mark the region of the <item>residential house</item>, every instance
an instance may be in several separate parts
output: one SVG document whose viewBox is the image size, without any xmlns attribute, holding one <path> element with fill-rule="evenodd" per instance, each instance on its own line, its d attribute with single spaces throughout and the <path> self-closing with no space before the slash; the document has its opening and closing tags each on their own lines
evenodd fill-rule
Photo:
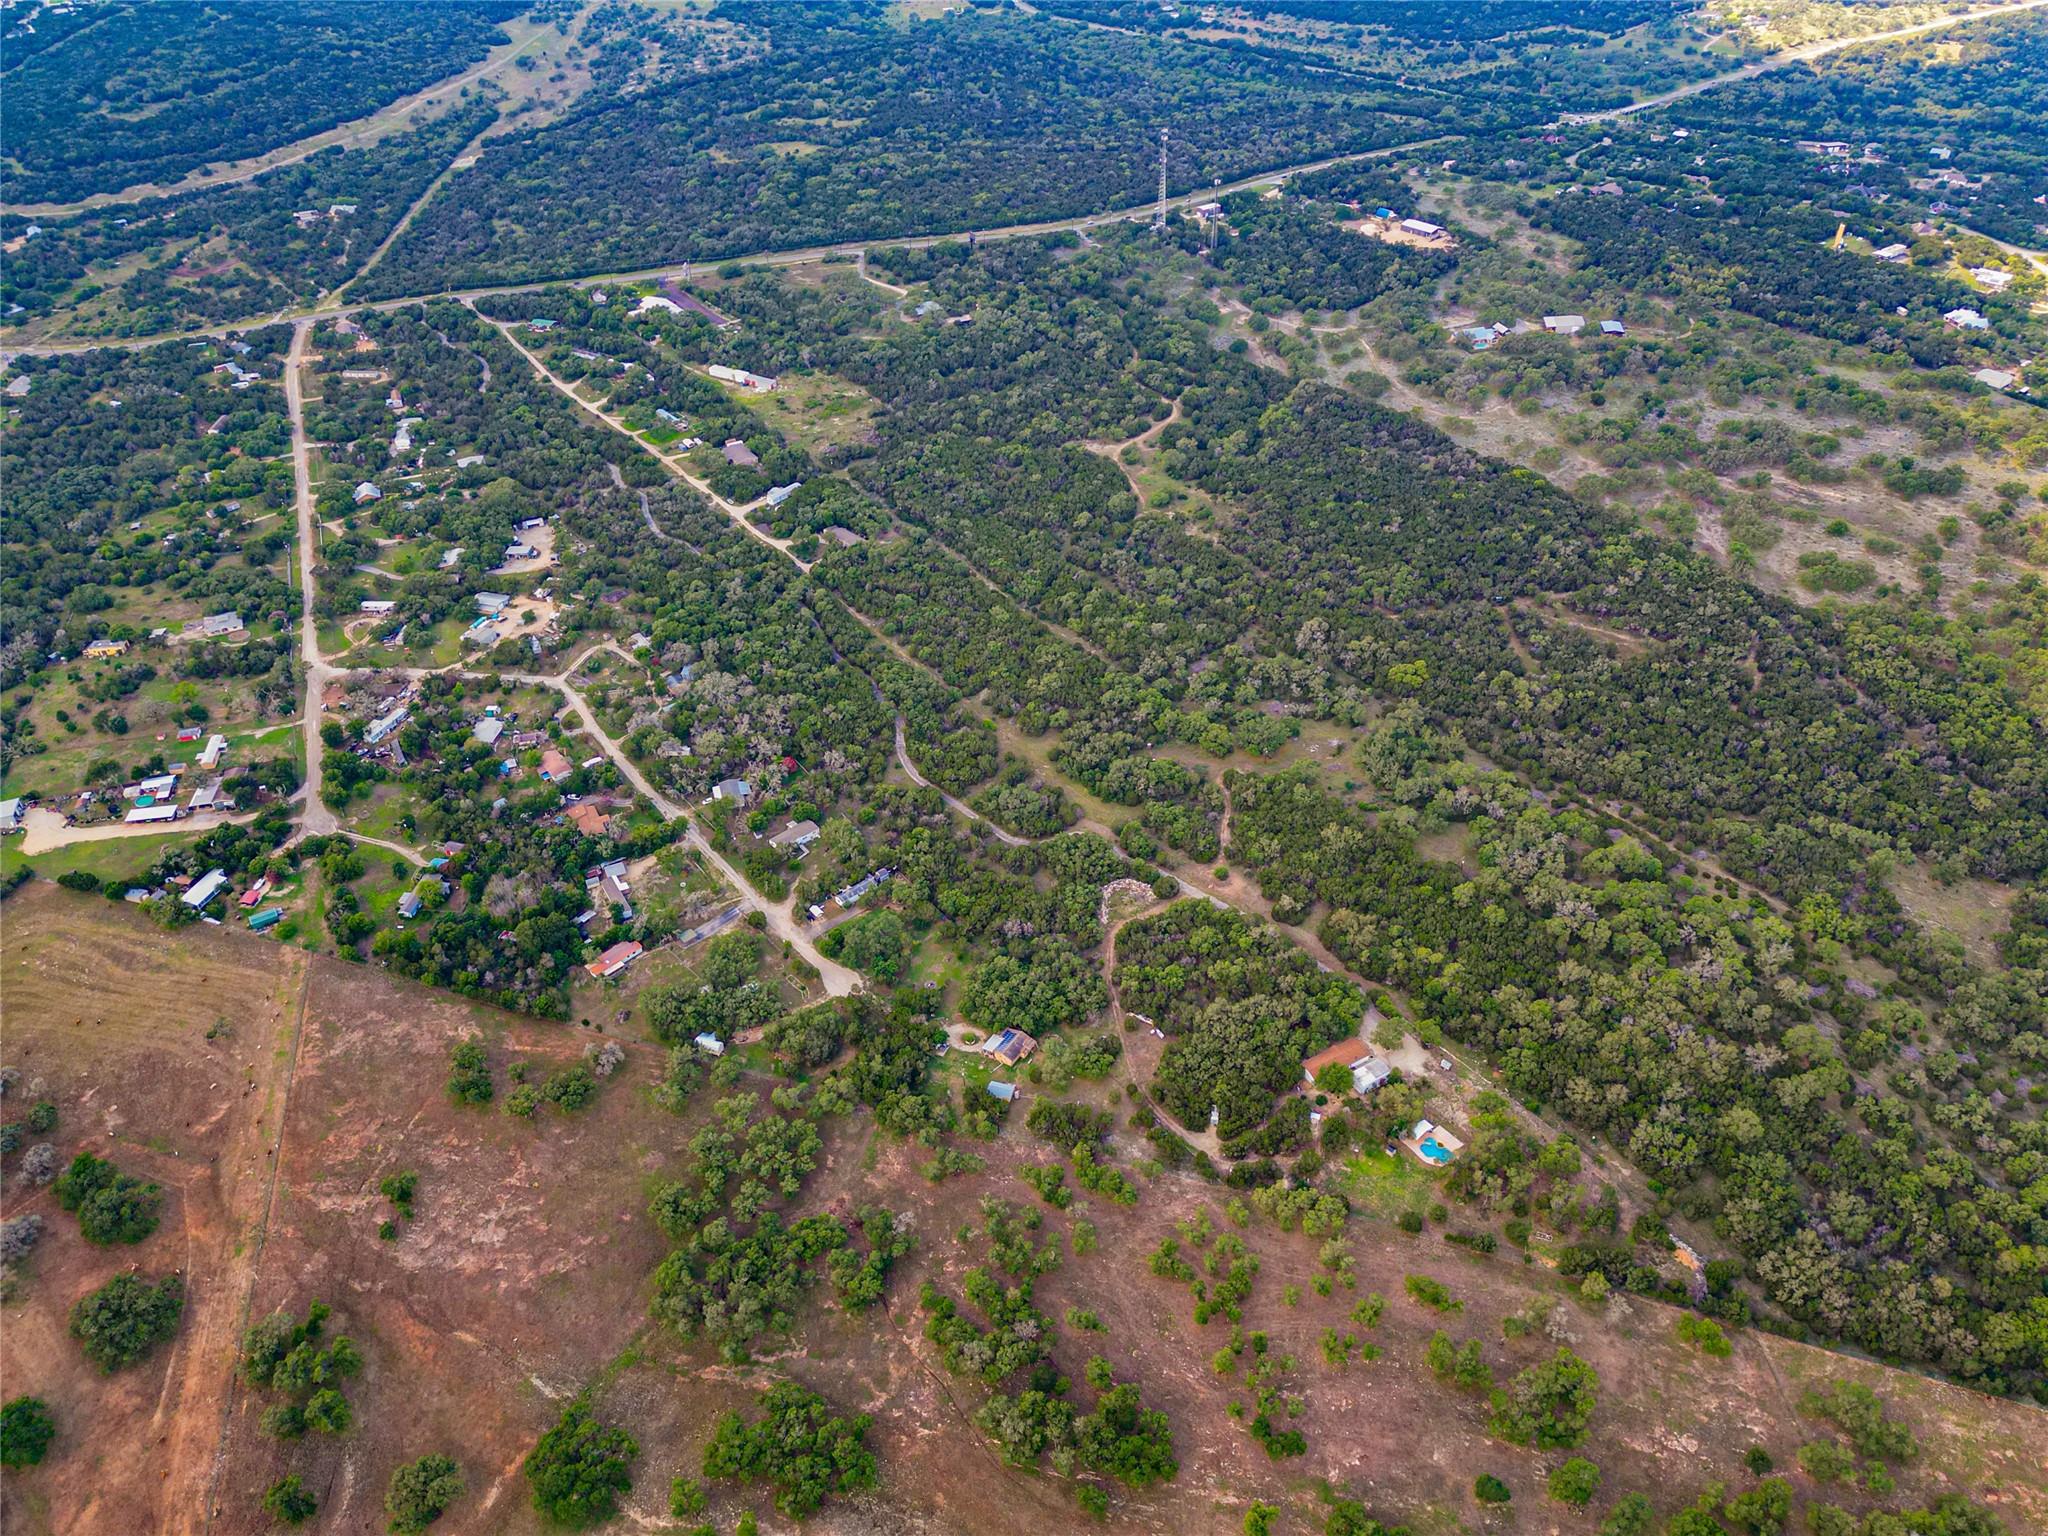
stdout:
<svg viewBox="0 0 2048 1536">
<path fill-rule="evenodd" d="M 1361 1094 L 1368 1093 L 1390 1080 L 1392 1068 L 1387 1061 L 1373 1052 L 1366 1042 L 1356 1037 L 1337 1043 L 1313 1054 L 1303 1063 L 1304 1081 L 1313 1087 L 1320 1072 L 1332 1064 L 1341 1066 L 1350 1072 L 1354 1091 Z"/>
<path fill-rule="evenodd" d="M 814 820 L 805 819 L 788 825 L 768 838 L 770 846 L 779 849 L 795 848 L 803 850 L 820 835 L 820 828 Z"/>
<path fill-rule="evenodd" d="M 1976 370 L 1971 377 L 1977 382 L 1995 390 L 2003 391 L 2010 388 L 2014 383 L 2017 376 L 2009 371 L 1987 367 Z"/>
<path fill-rule="evenodd" d="M 1543 329 L 1553 334 L 1569 336 L 1577 334 L 1584 329 L 1587 320 L 1581 315 L 1545 315 L 1542 320 Z"/>
<path fill-rule="evenodd" d="M 748 781 L 738 778 L 727 778 L 714 785 L 711 798 L 715 801 L 730 801 L 743 808 L 752 796 L 752 789 Z"/>
<path fill-rule="evenodd" d="M 873 872 L 868 876 L 836 893 L 833 899 L 842 910 L 851 908 L 865 896 L 893 877 L 894 868 L 885 866 Z"/>
<path fill-rule="evenodd" d="M 787 484 L 773 487 L 767 492 L 764 499 L 767 505 L 771 507 L 779 506 L 801 488 L 801 482 L 792 482 Z"/>
<path fill-rule="evenodd" d="M 0 802 L 0 832 L 12 831 L 20 828 L 24 820 L 26 807 L 24 800 L 19 797 L 14 797 Z"/>
<path fill-rule="evenodd" d="M 559 749 L 549 748 L 541 754 L 540 775 L 544 781 L 554 782 L 567 777 L 573 770 L 573 764 Z"/>
<path fill-rule="evenodd" d="M 228 875 L 223 869 L 215 868 L 191 886 L 180 899 L 183 905 L 196 911 L 201 910 L 211 902 L 228 883 Z"/>
<path fill-rule="evenodd" d="M 1943 317 L 1945 321 L 1951 328 L 1967 330 L 1989 331 L 1989 322 L 1982 314 L 1973 308 L 1961 307 L 1945 313 Z"/>
<path fill-rule="evenodd" d="M 775 390 L 779 383 L 775 378 L 758 375 L 745 370 L 714 364 L 706 368 L 711 377 L 719 381 L 744 387 L 755 393 L 766 393 Z"/>
<path fill-rule="evenodd" d="M 373 746 L 378 745 L 395 732 L 409 716 L 409 708 L 404 705 L 398 705 L 385 714 L 374 719 L 365 731 L 365 742 Z"/>
<path fill-rule="evenodd" d="M 1012 1028 L 1003 1030 L 983 1043 L 982 1052 L 1007 1067 L 1013 1067 L 1029 1057 L 1035 1050 L 1037 1043 L 1036 1038 L 1021 1030 Z"/>
<path fill-rule="evenodd" d="M 396 601 L 391 599 L 366 599 L 359 602 L 359 611 L 368 614 L 384 614 L 394 611 L 397 606 Z"/>
<path fill-rule="evenodd" d="M 1889 264 L 1903 264 L 1910 259 L 1910 247 L 1904 243 L 1894 242 L 1874 250 L 1872 254 L 1876 260 Z"/>
<path fill-rule="evenodd" d="M 359 505 L 380 501 L 383 496 L 381 489 L 372 482 L 365 481 L 358 484 L 353 494 L 354 501 Z"/>
<path fill-rule="evenodd" d="M 2001 293 L 2015 281 L 2015 275 L 2005 270 L 1982 266 L 1970 269 L 1970 274 L 1982 288 L 1992 293 Z"/>
<path fill-rule="evenodd" d="M 493 717 L 486 717 L 475 721 L 472 730 L 472 739 L 489 746 L 495 744 L 505 729 L 506 721 Z"/>
<path fill-rule="evenodd" d="M 184 633 L 202 638 L 218 638 L 241 632 L 246 628 L 237 611 L 230 611 L 203 617 L 187 623 Z"/>
<path fill-rule="evenodd" d="M 87 659 L 101 659 L 118 657 L 125 654 L 130 648 L 129 641 L 103 638 L 94 641 L 86 646 L 82 654 Z"/>
<path fill-rule="evenodd" d="M 733 438 L 726 441 L 721 450 L 728 464 L 735 467 L 758 467 L 760 460 L 742 439 Z"/>
<path fill-rule="evenodd" d="M 644 953 L 643 945 L 636 941 L 626 941 L 606 949 L 598 958 L 587 964 L 586 969 L 592 976 L 602 979 L 614 976 L 624 971 L 632 961 Z"/>
<path fill-rule="evenodd" d="M 589 802 L 581 802 L 569 808 L 566 814 L 568 822 L 584 835 L 594 839 L 602 839 L 609 836 L 609 822 L 602 810 Z"/>
<path fill-rule="evenodd" d="M 210 769 L 214 768 L 228 749 L 228 741 L 224 734 L 214 733 L 209 736 L 207 742 L 197 756 L 197 763 L 201 768 Z"/>
</svg>

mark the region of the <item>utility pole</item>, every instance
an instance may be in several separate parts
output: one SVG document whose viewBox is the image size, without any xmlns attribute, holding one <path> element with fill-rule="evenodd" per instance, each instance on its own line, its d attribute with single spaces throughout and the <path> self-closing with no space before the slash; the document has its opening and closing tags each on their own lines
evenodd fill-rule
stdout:
<svg viewBox="0 0 2048 1536">
<path fill-rule="evenodd" d="M 1167 198 L 1168 194 L 1167 163 L 1169 128 L 1162 127 L 1160 137 L 1159 167 L 1157 201 L 1153 224 L 1154 229 L 1163 231 L 1167 222 Z"/>
</svg>

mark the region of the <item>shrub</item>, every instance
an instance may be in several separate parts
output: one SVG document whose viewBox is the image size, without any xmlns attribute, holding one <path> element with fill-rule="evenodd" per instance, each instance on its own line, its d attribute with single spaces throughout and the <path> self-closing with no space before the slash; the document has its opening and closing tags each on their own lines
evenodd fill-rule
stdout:
<svg viewBox="0 0 2048 1536">
<path fill-rule="evenodd" d="M 1680 1317 L 1676 1325 L 1676 1334 L 1681 1341 L 1693 1344 L 1704 1354 L 1717 1358 L 1727 1358 L 1732 1352 L 1732 1345 L 1716 1320 L 1694 1314 L 1686 1314 Z"/>
<path fill-rule="evenodd" d="M 457 1463 L 447 1455 L 431 1454 L 395 1469 L 387 1489 L 384 1509 L 390 1518 L 388 1530 L 396 1536 L 413 1536 L 435 1522 L 465 1491 L 465 1483 Z"/>
<path fill-rule="evenodd" d="M 1791 1507 L 1791 1488 L 1784 1478 L 1767 1478 L 1728 1503 L 1723 1511 L 1730 1522 L 1750 1536 L 1780 1536 L 1789 1518 Z"/>
<path fill-rule="evenodd" d="M 1445 1286 L 1431 1277 L 1410 1274 L 1403 1282 L 1409 1296 L 1421 1304 L 1443 1313 L 1454 1313 L 1462 1311 L 1462 1302 L 1455 1300 Z"/>
<path fill-rule="evenodd" d="M 672 1480 L 670 1494 L 670 1512 L 671 1518 L 680 1520 L 703 1512 L 707 1508 L 708 1498 L 703 1485 L 695 1479 L 684 1476 L 677 1476 Z"/>
<path fill-rule="evenodd" d="M 472 1038 L 456 1043 L 451 1052 L 451 1068 L 447 1086 L 450 1097 L 455 1103 L 477 1105 L 490 1103 L 495 1091 L 486 1050 L 480 1040 Z"/>
<path fill-rule="evenodd" d="M 79 1340 L 88 1358 L 109 1373 L 144 1358 L 156 1345 L 176 1332 L 184 1301 L 183 1282 L 173 1275 L 153 1284 L 133 1274 L 118 1275 L 74 1305 L 70 1320 L 70 1332 Z"/>
<path fill-rule="evenodd" d="M 13 1398 L 0 1408 L 0 1466 L 17 1469 L 40 1464 L 55 1436 L 55 1421 L 47 1406 L 40 1398 L 24 1395 Z"/>
<path fill-rule="evenodd" d="M 290 1526 L 301 1525 L 317 1511 L 317 1499 L 304 1488 L 301 1477 L 297 1474 L 290 1474 L 269 1486 L 261 1501 L 263 1510 L 274 1519 Z"/>
<path fill-rule="evenodd" d="M 419 1178 L 415 1171 L 407 1170 L 386 1176 L 380 1183 L 379 1192 L 394 1205 L 402 1217 L 410 1221 L 413 1216 L 413 1204 Z"/>
<path fill-rule="evenodd" d="M 1486 1504 L 1505 1504 L 1513 1498 L 1510 1488 L 1500 1479 L 1492 1474 L 1481 1474 L 1474 1482 L 1474 1496 L 1480 1502 Z"/>
<path fill-rule="evenodd" d="M 1488 1431 L 1511 1442 L 1543 1449 L 1570 1449 L 1581 1442 L 1597 1402 L 1598 1377 L 1593 1368 L 1567 1349 L 1560 1348 L 1550 1361 L 1520 1371 L 1507 1388 L 1493 1393 Z"/>
<path fill-rule="evenodd" d="M 1476 1389 L 1491 1386 L 1491 1369 L 1482 1361 L 1479 1340 L 1468 1340 L 1462 1347 L 1454 1345 L 1448 1334 L 1440 1330 L 1432 1336 L 1426 1351 L 1426 1362 L 1433 1373 L 1441 1380 L 1464 1389 Z"/>
<path fill-rule="evenodd" d="M 565 1408 L 557 1424 L 544 1433 L 521 1467 L 532 1488 L 534 1507 L 549 1520 L 572 1527 L 589 1526 L 610 1518 L 616 1511 L 618 1495 L 631 1489 L 630 1462 L 640 1453 L 637 1443 L 623 1430 L 604 1426 L 592 1416 L 587 1400 L 579 1397 Z"/>
<path fill-rule="evenodd" d="M 1623 1496 L 1613 1507 L 1599 1529 L 1599 1536 L 1649 1536 L 1655 1521 L 1654 1507 L 1647 1496 L 1639 1492 L 1633 1492 Z"/>
<path fill-rule="evenodd" d="M 1575 1507 L 1585 1507 L 1597 1493 L 1603 1478 L 1597 1466 L 1586 1458 L 1572 1457 L 1552 1471 L 1547 1482 L 1547 1491 L 1552 1498 Z"/>
<path fill-rule="evenodd" d="M 595 1101 L 598 1091 L 598 1080 L 588 1062 L 580 1061 L 552 1074 L 541 1089 L 542 1095 L 568 1113 L 582 1109 Z"/>
</svg>

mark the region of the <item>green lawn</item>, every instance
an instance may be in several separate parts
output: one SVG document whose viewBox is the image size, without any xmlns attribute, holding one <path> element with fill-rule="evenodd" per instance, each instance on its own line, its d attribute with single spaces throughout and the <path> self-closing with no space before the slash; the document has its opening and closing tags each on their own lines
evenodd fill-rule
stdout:
<svg viewBox="0 0 2048 1536">
<path fill-rule="evenodd" d="M 1390 1220 L 1409 1210 L 1419 1210 L 1439 1197 L 1441 1176 L 1426 1167 L 1403 1148 L 1390 1157 L 1375 1148 L 1345 1160 L 1343 1190 L 1364 1213 Z"/>
<path fill-rule="evenodd" d="M 201 830 L 76 843 L 29 858 L 21 853 L 21 838 L 10 838 L 0 845 L 0 870 L 10 874 L 25 863 L 38 875 L 48 878 L 75 871 L 84 871 L 106 879 L 128 880 L 148 869 L 164 852 L 196 842 L 206 834 Z"/>
</svg>

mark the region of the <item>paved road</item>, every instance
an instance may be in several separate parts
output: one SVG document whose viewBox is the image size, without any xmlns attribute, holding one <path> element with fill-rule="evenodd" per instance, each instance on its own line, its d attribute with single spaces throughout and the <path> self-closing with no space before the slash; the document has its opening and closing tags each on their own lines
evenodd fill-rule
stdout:
<svg viewBox="0 0 2048 1536">
<path fill-rule="evenodd" d="M 109 347 L 140 348 L 168 341 L 220 336 L 268 324 L 305 318 L 325 319 L 358 312 L 399 309 L 436 299 L 472 300 L 493 295 L 534 292 L 562 284 L 583 287 L 635 282 L 673 276 L 686 262 L 674 261 L 636 270 L 558 275 L 537 281 L 442 290 L 368 302 L 340 303 L 330 300 L 312 307 L 241 319 L 206 328 L 140 337 L 33 343 L 0 349 L 0 360 L 19 354 L 46 355 Z M 1565 114 L 1548 123 L 1527 125 L 1531 130 L 1613 121 L 1788 66 L 1808 62 L 1842 50 L 1921 35 L 1973 20 L 2011 15 L 2042 8 L 2048 0 L 2019 0 L 1999 11 L 1954 14 L 1886 32 L 1813 44 L 1767 56 L 1731 71 L 1642 101 L 1585 113 Z M 854 258 L 864 270 L 866 252 L 883 249 L 919 249 L 955 240 L 992 241 L 1087 229 L 1151 217 L 1157 200 L 1138 205 L 1031 223 L 718 256 L 715 261 L 773 266 L 810 264 L 833 254 Z M 1268 186 L 1321 169 L 1414 151 L 1454 135 L 1438 135 L 1403 143 L 1329 156 L 1168 197 L 1168 208 L 1179 209 L 1236 192 Z"/>
</svg>

